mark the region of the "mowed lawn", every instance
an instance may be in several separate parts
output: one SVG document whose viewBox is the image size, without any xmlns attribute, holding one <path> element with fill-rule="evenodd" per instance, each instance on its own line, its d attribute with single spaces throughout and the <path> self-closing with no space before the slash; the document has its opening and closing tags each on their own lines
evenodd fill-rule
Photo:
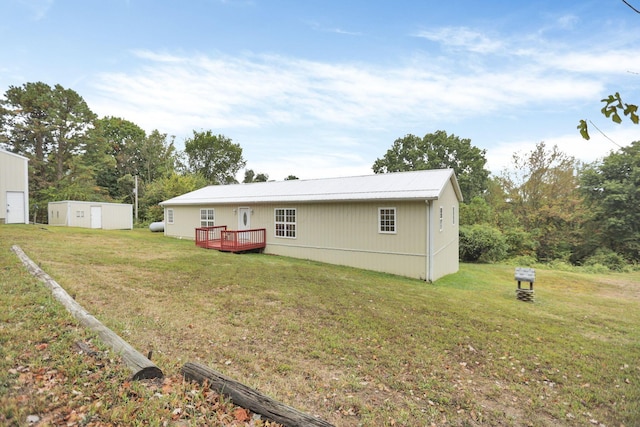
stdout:
<svg viewBox="0 0 640 427">
<path fill-rule="evenodd" d="M 514 266 L 461 264 L 460 272 L 433 283 L 303 260 L 259 254 L 236 255 L 197 248 L 192 241 L 169 238 L 147 230 L 109 231 L 44 226 L 0 225 L 0 259 L 6 264 L 18 262 L 9 249 L 15 243 L 91 313 L 144 354 L 153 349 L 153 360 L 167 375 L 176 374 L 186 361 L 200 362 L 297 409 L 318 416 L 338 426 L 521 425 L 541 426 L 564 425 L 640 426 L 640 273 L 598 275 L 537 269 L 534 303 L 519 302 L 515 297 Z M 11 313 L 13 288 L 29 281 L 27 277 L 0 284 L 0 312 Z M 129 413 L 127 423 L 160 425 L 147 410 L 142 420 Z M 16 372 L 9 353 L 1 353 L 0 369 Z M 9 393 L 14 376 L 0 374 L 0 392 Z M 6 314 L 1 328 L 17 328 Z M 29 331 L 25 331 L 25 347 L 29 341 Z"/>
</svg>

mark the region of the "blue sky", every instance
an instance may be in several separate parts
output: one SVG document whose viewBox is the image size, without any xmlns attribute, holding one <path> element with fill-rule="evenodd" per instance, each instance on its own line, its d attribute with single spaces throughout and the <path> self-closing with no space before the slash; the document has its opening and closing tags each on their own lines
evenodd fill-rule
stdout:
<svg viewBox="0 0 640 427">
<path fill-rule="evenodd" d="M 122 117 L 144 128 L 174 135 L 179 149 L 195 129 L 223 134 L 241 145 L 248 167 L 278 180 L 292 174 L 304 179 L 369 174 L 374 160 L 383 156 L 394 140 L 409 133 L 421 136 L 440 130 L 470 139 L 473 145 L 487 150 L 488 168 L 496 174 L 509 165 L 513 152 L 525 153 L 542 141 L 582 160 L 592 161 L 618 147 L 592 128 L 592 141 L 583 141 L 575 128 L 580 118 L 590 120 L 622 147 L 639 138 L 639 126 L 610 124 L 600 113 L 600 99 L 618 90 L 629 102 L 640 103 L 640 16 L 619 0 L 549 0 L 518 2 L 504 0 L 394 1 L 246 0 L 3 0 L 0 4 L 0 94 L 12 86 L 39 81 L 76 90 L 97 115 Z M 640 0 L 627 0 L 639 9 Z"/>
</svg>

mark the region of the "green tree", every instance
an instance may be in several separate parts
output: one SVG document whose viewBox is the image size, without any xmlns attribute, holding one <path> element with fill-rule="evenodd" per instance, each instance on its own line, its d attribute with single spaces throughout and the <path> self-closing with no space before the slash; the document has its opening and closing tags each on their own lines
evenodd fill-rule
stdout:
<svg viewBox="0 0 640 427">
<path fill-rule="evenodd" d="M 298 180 L 299 178 L 297 176 L 293 175 L 289 175 L 283 180 L 287 181 L 285 180 Z"/>
<path fill-rule="evenodd" d="M 185 141 L 185 153 L 187 157 L 187 164 L 190 172 L 200 174 L 205 177 L 210 184 L 228 184 L 237 182 L 235 177 L 239 170 L 245 166 L 246 162 L 242 156 L 242 149 L 239 144 L 233 143 L 231 139 L 221 135 L 215 135 L 209 130 L 202 132 L 193 131 L 193 137 L 189 138 Z"/>
<path fill-rule="evenodd" d="M 54 106 L 51 110 L 51 127 L 52 153 L 55 159 L 55 179 L 60 181 L 70 168 L 73 156 L 86 153 L 86 147 L 87 133 L 93 126 L 96 116 L 90 109 L 82 97 L 73 90 L 64 88 L 58 84 L 53 88 L 53 98 Z"/>
<path fill-rule="evenodd" d="M 42 199 L 51 201 L 60 200 L 99 201 L 103 201 L 107 202 L 112 201 L 106 188 L 96 185 L 94 165 L 89 162 L 82 156 L 75 156 L 70 163 L 69 173 L 64 176 L 56 186 L 51 186 L 41 191 Z"/>
<path fill-rule="evenodd" d="M 583 223 L 582 198 L 578 190 L 577 171 L 577 163 L 574 158 L 563 153 L 555 145 L 550 151 L 542 141 L 530 153 L 523 155 L 517 153 L 513 155 L 512 169 L 504 171 L 499 179 L 513 213 L 524 230 L 529 233 L 537 243 L 537 257 L 541 260 L 560 258 L 568 258 L 578 244 Z"/>
<path fill-rule="evenodd" d="M 113 160 L 98 170 L 96 179 L 98 184 L 108 189 L 110 195 L 113 199 L 122 201 L 131 194 L 125 191 L 119 182 L 124 176 L 135 176 L 139 172 L 136 157 L 137 147 L 142 144 L 146 136 L 145 131 L 135 124 L 125 119 L 114 117 L 105 117 L 95 121 L 95 129 L 92 136 L 102 151 Z"/>
<path fill-rule="evenodd" d="M 251 169 L 246 169 L 245 172 L 245 176 L 243 182 L 244 183 L 250 183 L 254 182 L 255 176 L 255 172 Z"/>
<path fill-rule="evenodd" d="M 482 196 L 476 196 L 466 203 L 460 206 L 460 224 L 468 225 L 477 224 L 484 224 L 495 225 L 495 213 L 492 207 Z"/>
<path fill-rule="evenodd" d="M 261 173 L 255 174 L 255 173 L 252 169 L 248 169 L 246 170 L 245 171 L 245 177 L 243 181 L 243 183 L 261 182 L 267 182 L 269 177 L 268 174 Z"/>
<path fill-rule="evenodd" d="M 1 129 L 3 143 L 10 151 L 24 155 L 30 158 L 30 182 L 33 190 L 37 190 L 46 186 L 46 157 L 50 151 L 51 142 L 50 133 L 51 129 L 50 118 L 53 101 L 51 86 L 38 81 L 37 83 L 27 83 L 20 87 L 10 86 L 5 93 L 5 99 L 2 103 L 2 125 Z"/>
<path fill-rule="evenodd" d="M 141 205 L 140 212 L 140 217 L 149 222 L 158 221 L 163 220 L 163 210 L 159 203 L 163 201 L 195 190 L 203 187 L 207 185 L 207 180 L 202 176 L 198 174 L 182 174 L 172 173 L 167 176 L 155 180 L 147 185 L 146 190 L 140 201 Z"/>
<path fill-rule="evenodd" d="M 629 260 L 640 261 L 640 194 L 640 141 L 635 141 L 630 146 L 622 148 L 604 158 L 601 162 L 591 165 L 584 170 L 581 176 L 581 191 L 585 195 L 588 206 L 593 215 L 589 230 L 591 236 L 595 237 L 591 242 L 594 250 L 599 247 L 603 246 L 623 255 Z"/>
<path fill-rule="evenodd" d="M 30 197 L 32 206 L 39 206 L 44 216 L 46 210 L 47 194 L 51 194 L 50 187 L 58 188 L 86 178 L 87 170 L 81 167 L 77 157 L 87 152 L 89 136 L 95 116 L 81 96 L 71 89 L 66 89 L 60 85 L 50 86 L 40 81 L 17 86 L 10 86 L 2 103 L 2 126 L 0 130 L 2 142 L 9 150 L 30 157 Z"/>
<path fill-rule="evenodd" d="M 96 141 L 96 149 L 107 155 L 112 161 L 101 163 L 97 171 L 96 182 L 101 186 L 107 188 L 111 197 L 121 202 L 134 203 L 135 176 L 138 176 L 138 195 L 143 194 L 147 184 L 159 178 L 167 176 L 174 172 L 178 159 L 178 155 L 175 148 L 173 139 L 155 129 L 148 135 L 137 125 L 125 119 L 114 117 L 105 117 L 96 121 L 96 125 L 91 137 Z"/>
<path fill-rule="evenodd" d="M 139 147 L 146 137 L 145 131 L 134 123 L 122 118 L 107 116 L 96 121 L 96 128 L 98 129 L 108 145 L 109 154 L 116 160 L 117 176 L 123 176 L 127 174 L 134 175 L 138 173 L 139 165 L 139 161 L 136 155 Z"/>
<path fill-rule="evenodd" d="M 464 200 L 470 200 L 475 196 L 480 195 L 486 190 L 489 171 L 485 169 L 486 161 L 485 155 L 486 151 L 471 145 L 470 139 L 462 139 L 452 134 L 448 136 L 445 131 L 437 131 L 432 134 L 427 134 L 422 138 L 409 134 L 402 138 L 396 139 L 391 147 L 382 158 L 376 159 L 372 168 L 375 173 L 384 173 L 415 170 L 452 168 L 456 173 Z"/>
<path fill-rule="evenodd" d="M 153 130 L 141 143 L 136 152 L 137 170 L 137 174 L 143 178 L 145 182 L 149 183 L 159 178 L 169 176 L 175 169 L 177 159 L 177 155 L 174 143 L 174 137 L 170 137 L 165 133 L 161 133 L 157 130 Z"/>
</svg>

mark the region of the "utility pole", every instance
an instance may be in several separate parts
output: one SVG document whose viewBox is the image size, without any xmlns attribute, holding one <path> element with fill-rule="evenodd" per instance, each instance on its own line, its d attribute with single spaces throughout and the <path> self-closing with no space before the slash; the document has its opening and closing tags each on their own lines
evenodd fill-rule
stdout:
<svg viewBox="0 0 640 427">
<path fill-rule="evenodd" d="M 135 202 L 135 221 L 137 224 L 138 220 L 138 177 L 136 174 L 135 179 L 135 186 L 134 190 Z"/>
</svg>

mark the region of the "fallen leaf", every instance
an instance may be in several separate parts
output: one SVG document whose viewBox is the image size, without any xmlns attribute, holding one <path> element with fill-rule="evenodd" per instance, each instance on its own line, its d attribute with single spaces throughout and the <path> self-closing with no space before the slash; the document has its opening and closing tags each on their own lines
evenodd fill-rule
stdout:
<svg viewBox="0 0 640 427">
<path fill-rule="evenodd" d="M 246 410 L 242 408 L 236 408 L 234 412 L 234 418 L 239 422 L 244 422 L 250 420 L 250 418 Z"/>
</svg>

